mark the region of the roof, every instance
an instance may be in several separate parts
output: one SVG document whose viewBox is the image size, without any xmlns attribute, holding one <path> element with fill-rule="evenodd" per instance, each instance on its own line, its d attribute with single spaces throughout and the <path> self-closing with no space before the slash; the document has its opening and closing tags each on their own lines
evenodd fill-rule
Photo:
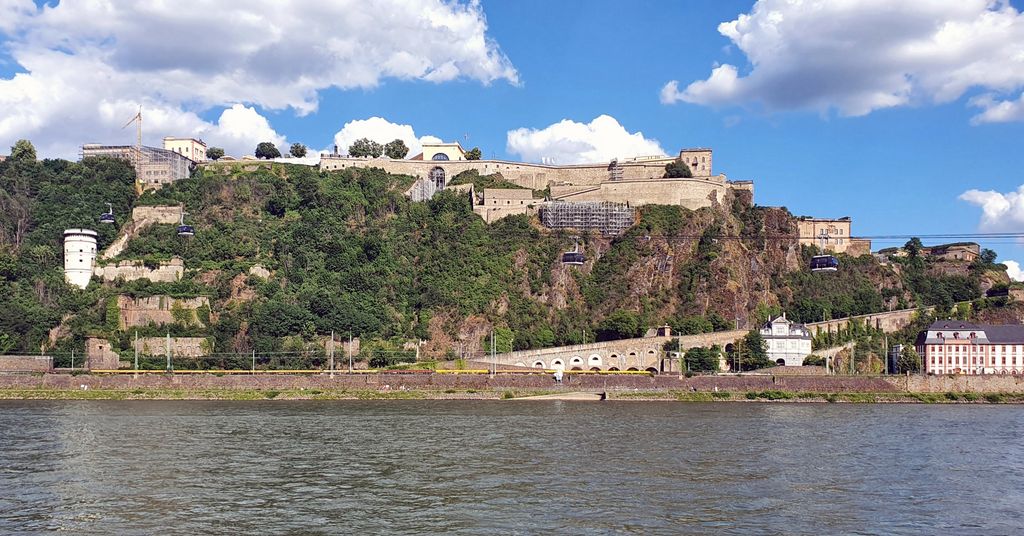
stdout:
<svg viewBox="0 0 1024 536">
<path fill-rule="evenodd" d="M 680 150 L 681 153 L 692 152 L 709 152 L 713 150 L 711 148 L 701 147 L 696 147 L 694 148 L 685 148 Z"/>
<path fill-rule="evenodd" d="M 996 344 L 1015 343 L 1024 343 L 1024 325 L 1013 324 L 1005 325 L 979 324 L 970 322 L 954 320 L 942 320 L 930 324 L 927 330 L 919 333 L 915 344 L 919 345 L 927 343 L 927 331 L 945 331 L 949 330 L 973 332 L 983 332 L 988 343 Z M 965 342 L 970 340 L 965 338 Z"/>
</svg>

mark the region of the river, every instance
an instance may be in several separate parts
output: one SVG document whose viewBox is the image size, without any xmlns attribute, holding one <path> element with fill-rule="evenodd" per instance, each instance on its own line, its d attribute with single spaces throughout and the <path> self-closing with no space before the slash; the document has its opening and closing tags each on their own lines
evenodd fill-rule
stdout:
<svg viewBox="0 0 1024 536">
<path fill-rule="evenodd" d="M 1018 534 L 1024 531 L 1024 413 L 1018 405 L 898 405 L 618 402 L 593 403 L 484 401 L 214 401 L 0 401 L 0 534 L 66 531 L 77 534 L 410 534 L 439 533 L 484 534 L 594 533 L 677 534 Z"/>
</svg>

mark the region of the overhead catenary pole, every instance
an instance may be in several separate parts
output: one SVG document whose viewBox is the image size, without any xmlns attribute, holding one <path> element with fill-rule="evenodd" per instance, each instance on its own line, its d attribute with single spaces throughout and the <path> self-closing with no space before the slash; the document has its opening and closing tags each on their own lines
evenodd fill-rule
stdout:
<svg viewBox="0 0 1024 536">
<path fill-rule="evenodd" d="M 492 364 L 491 377 L 493 377 L 496 372 L 496 353 L 495 336 L 493 328 L 491 331 L 491 358 Z"/>
<path fill-rule="evenodd" d="M 255 364 L 256 358 L 255 353 L 255 349 L 253 349 L 252 352 L 252 372 L 251 372 L 254 376 L 255 372 Z"/>
<path fill-rule="evenodd" d="M 332 329 L 331 334 L 330 344 L 329 348 L 330 362 L 329 369 L 330 367 L 330 377 L 333 378 L 334 376 L 334 332 Z"/>
<path fill-rule="evenodd" d="M 139 369 L 139 361 L 138 338 L 138 333 L 136 329 L 135 333 L 134 350 L 134 367 L 136 374 Z"/>
<path fill-rule="evenodd" d="M 352 336 L 350 332 L 349 342 L 347 351 L 349 360 L 349 374 L 352 374 L 353 370 L 352 346 Z"/>
<path fill-rule="evenodd" d="M 74 349 L 72 349 L 71 352 L 71 369 L 74 370 Z"/>
<path fill-rule="evenodd" d="M 169 332 L 166 335 L 165 345 L 166 363 L 166 368 L 167 372 L 172 372 L 171 351 L 171 344 Z"/>
</svg>

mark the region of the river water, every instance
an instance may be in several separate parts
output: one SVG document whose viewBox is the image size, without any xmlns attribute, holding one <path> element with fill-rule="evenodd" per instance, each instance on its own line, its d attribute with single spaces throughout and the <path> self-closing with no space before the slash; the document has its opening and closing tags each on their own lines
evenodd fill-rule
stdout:
<svg viewBox="0 0 1024 536">
<path fill-rule="evenodd" d="M 262 401 L 258 402 L 132 401 L 7 402 L 0 402 L 0 535 L 63 531 L 79 534 L 372 534 L 449 533 L 474 534 L 604 533 L 669 534 L 1020 534 L 1024 529 L 1024 410 L 1015 406 L 963 405 L 887 405 L 623 402 L 596 403 L 483 401 Z"/>
</svg>

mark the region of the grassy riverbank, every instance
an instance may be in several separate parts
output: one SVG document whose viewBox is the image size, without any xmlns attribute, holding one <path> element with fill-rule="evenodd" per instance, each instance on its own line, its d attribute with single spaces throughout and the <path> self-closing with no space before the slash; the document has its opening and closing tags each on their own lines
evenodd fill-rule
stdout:
<svg viewBox="0 0 1024 536">
<path fill-rule="evenodd" d="M 341 400 L 471 400 L 504 399 L 575 392 L 571 390 L 509 389 L 419 389 L 389 390 L 340 388 L 336 389 L 194 389 L 154 388 L 108 389 L 15 388 L 0 389 L 0 399 L 7 400 Z M 976 393 L 972 392 L 922 393 L 889 392 L 881 393 L 842 392 L 838 393 L 794 392 L 780 390 L 736 392 L 699 392 L 666 389 L 662 390 L 607 390 L 607 400 L 632 401 L 731 402 L 845 403 L 1024 403 L 1024 393 Z"/>
</svg>

